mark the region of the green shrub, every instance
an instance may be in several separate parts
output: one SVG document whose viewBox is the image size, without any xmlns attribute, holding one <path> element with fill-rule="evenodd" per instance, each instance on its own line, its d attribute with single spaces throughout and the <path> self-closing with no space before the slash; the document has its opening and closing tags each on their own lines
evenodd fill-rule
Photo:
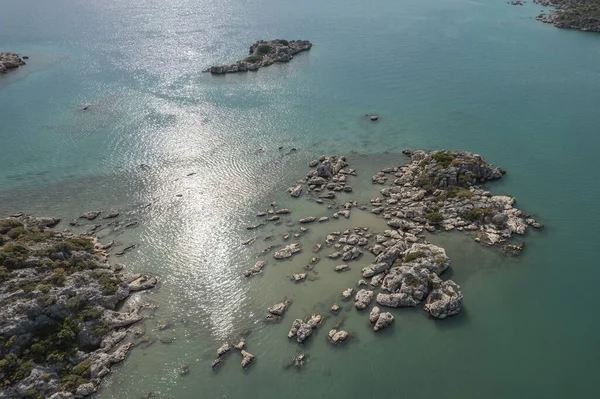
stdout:
<svg viewBox="0 0 600 399">
<path fill-rule="evenodd" d="M 5 267 L 4 266 L 0 266 L 0 283 L 5 281 L 8 280 L 10 274 L 9 270 Z"/>
<path fill-rule="evenodd" d="M 5 234 L 7 233 L 11 230 L 15 228 L 23 228 L 24 226 L 22 223 L 16 220 L 8 219 L 2 219 L 4 220 L 0 220 L 0 234 Z"/>
<path fill-rule="evenodd" d="M 263 57 L 264 56 L 258 55 L 253 55 L 244 59 L 243 61 L 249 63 L 253 63 L 257 62 L 262 61 Z"/>
<path fill-rule="evenodd" d="M 286 40 L 278 40 L 278 43 L 282 44 L 284 46 L 288 46 L 289 44 L 290 43 Z"/>
<path fill-rule="evenodd" d="M 425 253 L 421 251 L 416 251 L 418 252 L 407 253 L 409 254 L 405 255 L 404 262 L 409 263 L 415 261 L 415 260 L 424 256 L 425 256 Z"/>
<path fill-rule="evenodd" d="M 441 213 L 437 212 L 429 212 L 431 213 L 427 213 L 425 216 L 426 219 L 433 224 L 440 224 L 443 220 L 443 216 Z"/>
<path fill-rule="evenodd" d="M 257 47 L 257 53 L 260 54 L 267 54 L 271 51 L 272 47 L 270 45 L 266 44 L 262 44 Z"/>
<path fill-rule="evenodd" d="M 6 234 L 9 238 L 15 240 L 21 236 L 27 234 L 27 231 L 23 228 L 25 227 L 16 227 L 12 229 Z"/>
<path fill-rule="evenodd" d="M 433 157 L 436 162 L 441 165 L 445 167 L 449 165 L 454 160 L 454 156 L 452 153 L 446 152 L 439 152 L 434 154 L 433 153 Z"/>
<path fill-rule="evenodd" d="M 62 286 L 64 283 L 66 279 L 66 274 L 64 269 L 62 268 L 56 268 L 48 278 L 48 281 L 53 284 L 58 286 Z"/>
<path fill-rule="evenodd" d="M 29 253 L 28 249 L 20 245 L 8 242 L 0 251 L 0 266 L 4 266 L 8 269 L 15 269 L 19 267 L 20 263 L 26 259 Z"/>
<path fill-rule="evenodd" d="M 0 359 L 0 385 L 6 386 L 27 377 L 31 372 L 32 368 L 32 364 L 31 360 L 27 360 L 20 358 L 13 353 L 9 353 L 4 359 Z"/>
<path fill-rule="evenodd" d="M 472 222 L 476 221 L 481 220 L 486 216 L 491 216 L 492 214 L 492 210 L 488 208 L 480 208 L 476 207 L 466 212 L 460 213 L 460 217 L 464 219 Z"/>
<path fill-rule="evenodd" d="M 89 378 L 91 373 L 91 362 L 89 359 L 83 361 L 72 368 L 71 373 L 72 374 L 80 376 L 80 377 Z"/>
<path fill-rule="evenodd" d="M 446 191 L 446 197 L 449 198 L 457 198 L 462 199 L 471 198 L 474 194 L 469 190 L 465 188 L 456 186 L 450 186 Z"/>
</svg>

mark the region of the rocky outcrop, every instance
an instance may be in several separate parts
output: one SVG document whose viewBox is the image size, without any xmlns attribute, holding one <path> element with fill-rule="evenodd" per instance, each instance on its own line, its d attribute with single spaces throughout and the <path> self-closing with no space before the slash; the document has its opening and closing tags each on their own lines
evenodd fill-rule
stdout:
<svg viewBox="0 0 600 399">
<path fill-rule="evenodd" d="M 223 65 L 213 66 L 204 71 L 219 75 L 229 73 L 255 71 L 262 67 L 266 67 L 275 63 L 289 62 L 293 59 L 295 55 L 303 51 L 309 51 L 313 44 L 305 40 L 271 40 L 269 41 L 259 41 L 255 43 L 250 47 L 249 56 L 242 60 L 230 65 Z"/>
<path fill-rule="evenodd" d="M 436 285 L 427 298 L 424 308 L 431 316 L 439 319 L 443 319 L 456 314 L 460 312 L 463 296 L 459 286 L 451 280 L 447 280 Z"/>
<path fill-rule="evenodd" d="M 328 336 L 331 342 L 335 344 L 340 343 L 344 341 L 348 338 L 349 334 L 345 331 L 343 330 L 339 330 L 333 329 L 329 331 Z"/>
<path fill-rule="evenodd" d="M 241 365 L 243 368 L 247 368 L 253 360 L 254 360 L 255 356 L 248 352 L 244 350 L 241 350 L 242 359 L 241 364 Z"/>
<path fill-rule="evenodd" d="M 600 3 L 596 0 L 534 0 L 534 2 L 544 6 L 550 6 L 555 8 L 547 14 L 543 13 L 537 16 L 536 20 L 547 23 L 550 23 L 559 28 L 573 29 L 590 32 L 600 32 Z"/>
<path fill-rule="evenodd" d="M 290 258 L 295 254 L 300 252 L 301 250 L 300 245 L 297 243 L 290 243 L 283 248 L 277 251 L 273 255 L 275 259 L 286 259 Z"/>
<path fill-rule="evenodd" d="M 255 265 L 251 268 L 243 272 L 243 273 L 245 277 L 251 277 L 255 275 L 259 274 L 266 265 L 266 262 L 262 261 L 257 261 Z"/>
<path fill-rule="evenodd" d="M 317 328 L 319 326 L 323 319 L 319 314 L 312 314 L 305 322 L 301 319 L 296 319 L 293 323 L 291 328 L 288 334 L 288 338 L 296 337 L 298 343 L 304 342 L 308 337 L 312 335 L 312 330 Z"/>
<path fill-rule="evenodd" d="M 384 313 L 380 313 L 375 324 L 373 328 L 375 332 L 383 329 L 391 325 L 394 320 L 394 316 L 391 313 L 387 312 L 382 312 Z"/>
<path fill-rule="evenodd" d="M 4 359 L 0 366 L 0 378 L 4 383 L 4 393 L 10 397 L 40 396 L 49 397 L 55 394 L 64 397 L 74 394 L 81 397 L 95 392 L 102 378 L 109 373 L 112 365 L 125 359 L 133 343 L 121 343 L 129 334 L 128 328 L 143 318 L 139 305 L 124 311 L 115 311 L 116 306 L 135 292 L 150 289 L 157 284 L 156 278 L 135 273 L 126 273 L 106 262 L 107 254 L 100 248 L 107 248 L 93 238 L 55 231 L 46 226 L 56 225 L 58 219 L 21 215 L 0 220 L 0 343 L 0 358 Z"/>
<path fill-rule="evenodd" d="M 387 220 L 388 225 L 396 230 L 397 238 L 410 243 L 417 242 L 423 230 L 454 230 L 471 232 L 477 241 L 502 250 L 514 252 L 519 248 L 507 242 L 513 235 L 523 235 L 528 226 L 541 227 L 533 218 L 525 217 L 520 210 L 514 208 L 515 198 L 504 196 L 495 196 L 476 185 L 491 180 L 501 178 L 505 171 L 488 163 L 479 155 L 461 151 L 436 151 L 428 153 L 414 150 L 411 154 L 411 161 L 408 165 L 383 171 L 372 178 L 374 183 L 390 185 L 381 190 L 383 197 L 372 200 L 373 210 Z M 531 219 L 529 223 L 524 220 Z"/>
<path fill-rule="evenodd" d="M 23 65 L 25 65 L 25 63 L 17 53 L 11 52 L 0 52 L 0 73 L 4 73 L 18 68 Z"/>
<path fill-rule="evenodd" d="M 290 300 L 285 300 L 284 302 L 278 303 L 268 308 L 268 312 L 266 318 L 267 320 L 272 321 L 278 321 L 283 315 L 289 306 L 290 306 L 291 302 Z"/>
<path fill-rule="evenodd" d="M 370 304 L 372 300 L 374 295 L 373 291 L 370 291 L 362 289 L 357 292 L 357 293 L 355 297 L 355 306 L 358 310 L 362 310 L 367 308 Z"/>
</svg>

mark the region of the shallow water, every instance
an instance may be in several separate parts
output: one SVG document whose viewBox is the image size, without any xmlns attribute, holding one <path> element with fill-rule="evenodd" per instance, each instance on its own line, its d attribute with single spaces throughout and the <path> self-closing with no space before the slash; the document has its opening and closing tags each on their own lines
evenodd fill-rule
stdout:
<svg viewBox="0 0 600 399">
<path fill-rule="evenodd" d="M 599 79 L 600 43 L 597 35 L 557 29 L 533 20 L 540 7 L 532 4 L 514 8 L 503 1 L 382 1 L 375 4 L 356 1 L 302 2 L 257 0 L 214 2 L 204 0 L 95 2 L 26 0 L 4 5 L 0 18 L 0 48 L 30 55 L 27 66 L 0 78 L 0 216 L 19 210 L 64 218 L 64 223 L 90 209 L 133 211 L 122 218 L 140 221 L 138 226 L 115 233 L 100 231 L 102 240 L 115 239 L 118 249 L 135 242 L 139 246 L 120 259 L 129 269 L 158 275 L 161 287 L 144 297 L 160 306 L 144 326 L 151 337 L 175 337 L 175 342 L 136 349 L 103 383 L 98 398 L 136 398 L 153 391 L 162 398 L 341 397 L 401 395 L 476 398 L 596 396 L 599 392 L 596 384 L 599 323 L 594 317 L 599 301 L 594 283 L 599 276 L 594 248 L 600 213 L 595 203 L 600 191 L 593 174 L 597 168 Z M 330 316 L 303 347 L 285 337 L 293 319 L 317 311 L 325 313 L 342 290 L 354 284 L 370 255 L 350 263 L 352 271 L 337 274 L 323 249 L 312 280 L 294 285 L 288 276 L 301 270 L 313 255 L 311 248 L 329 232 L 359 225 L 382 230 L 384 222 L 356 209 L 350 219 L 312 225 L 300 242 L 304 251 L 289 262 L 269 262 L 262 275 L 246 280 L 240 274 L 256 262 L 258 252 L 271 243 L 258 240 L 248 248 L 239 243 L 255 234 L 245 229 L 271 201 L 292 209 L 291 219 L 329 214 L 324 206 L 290 198 L 284 190 L 305 174 L 308 161 L 324 153 L 345 154 L 360 176 L 352 178 L 353 198 L 365 201 L 378 195 L 369 178 L 377 169 L 405 163 L 401 148 L 465 148 L 508 170 L 508 175 L 488 188 L 518 197 L 518 206 L 546 224 L 545 230 L 526 234 L 527 248 L 518 259 L 494 253 L 459 233 L 433 235 L 429 240 L 445 247 L 453 262 L 447 277 L 461 285 L 465 298 L 463 313 L 449 320 L 433 321 L 420 309 L 396 310 L 394 326 L 378 335 L 369 330 L 366 313 L 344 304 L 344 328 L 357 336 L 342 347 L 331 347 L 325 337 L 340 316 Z M 254 73 L 215 77 L 200 72 L 210 64 L 240 59 L 252 41 L 264 38 L 310 39 L 316 46 L 284 66 L 275 65 Z M 249 328 L 248 349 L 258 358 L 246 372 L 239 367 L 239 356 L 233 352 L 216 373 L 209 368 L 217 346 Z M 267 325 L 261 321 L 267 307 L 286 298 L 294 300 L 281 324 Z M 304 351 L 310 360 L 302 371 L 283 368 L 288 359 Z M 275 245 L 286 226 L 260 228 L 256 235 L 276 234 Z M 177 372 L 181 363 L 190 363 L 190 375 L 181 378 Z M 158 332 L 157 321 L 168 320 L 172 328 Z M 373 124 L 363 116 L 377 112 L 380 120 Z"/>
</svg>

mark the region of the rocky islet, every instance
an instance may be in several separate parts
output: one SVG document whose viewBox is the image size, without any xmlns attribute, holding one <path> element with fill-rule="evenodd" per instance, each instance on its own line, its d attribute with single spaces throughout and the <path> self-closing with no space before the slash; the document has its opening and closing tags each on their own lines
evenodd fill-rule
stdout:
<svg viewBox="0 0 600 399">
<path fill-rule="evenodd" d="M 275 63 L 285 63 L 291 61 L 295 55 L 303 51 L 308 51 L 312 46 L 311 42 L 304 40 L 285 40 L 279 39 L 266 41 L 262 40 L 256 42 L 250 46 L 249 56 L 242 60 L 230 65 L 220 65 L 212 66 L 204 71 L 217 75 L 241 72 L 255 71 L 262 67 L 266 67 Z"/>
<path fill-rule="evenodd" d="M 5 73 L 9 71 L 14 70 L 26 64 L 24 60 L 17 53 L 13 52 L 0 52 L 0 74 Z"/>
</svg>

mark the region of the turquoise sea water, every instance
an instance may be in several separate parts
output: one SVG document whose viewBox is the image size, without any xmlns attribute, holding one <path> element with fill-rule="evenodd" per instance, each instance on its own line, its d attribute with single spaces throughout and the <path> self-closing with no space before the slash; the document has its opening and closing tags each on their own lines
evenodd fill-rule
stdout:
<svg viewBox="0 0 600 399">
<path fill-rule="evenodd" d="M 595 382 L 600 354 L 597 281 L 600 276 L 596 251 L 600 187 L 597 183 L 600 113 L 600 35 L 558 29 L 535 21 L 540 6 L 513 7 L 503 1 L 304 1 L 142 1 L 26 0 L 0 3 L 0 51 L 16 51 L 30 56 L 27 66 L 0 78 L 0 217 L 18 210 L 59 217 L 69 220 L 90 209 L 135 211 L 125 218 L 139 221 L 139 227 L 118 234 L 100 231 L 101 239 L 115 239 L 119 248 L 133 242 L 139 246 L 122 259 L 130 270 L 159 275 L 161 287 L 143 298 L 159 305 L 154 318 L 143 323 L 148 336 L 176 338 L 173 343 L 138 347 L 104 382 L 97 398 L 138 398 L 152 391 L 162 398 L 238 398 L 363 397 L 530 398 L 598 397 L 600 390 Z M 289 198 L 284 189 L 306 173 L 308 161 L 323 153 L 346 154 L 360 176 L 351 183 L 362 200 L 378 196 L 369 179 L 377 169 L 403 163 L 401 148 L 459 148 L 479 153 L 509 172 L 489 189 L 518 197 L 518 206 L 546 224 L 546 230 L 527 234 L 527 248 L 519 258 L 507 257 L 482 248 L 460 233 L 435 235 L 431 240 L 445 247 L 454 262 L 449 276 L 461 285 L 466 299 L 461 315 L 438 323 L 419 310 L 396 310 L 394 327 L 375 336 L 367 324 L 366 315 L 345 304 L 344 328 L 357 337 L 338 349 L 330 346 L 325 335 L 339 317 L 330 317 L 303 348 L 285 337 L 293 319 L 320 310 L 324 315 L 342 290 L 359 280 L 358 270 L 372 259 L 367 256 L 351 265 L 353 271 L 339 275 L 331 270 L 335 262 L 320 261 L 314 281 L 293 285 L 286 278 L 310 261 L 311 247 L 329 232 L 360 224 L 381 230 L 384 222 L 356 210 L 350 220 L 315 226 L 302 242 L 304 252 L 291 263 L 269 263 L 262 276 L 247 281 L 239 273 L 256 263 L 258 251 L 272 243 L 260 241 L 244 249 L 238 243 L 253 235 L 244 229 L 273 200 L 293 210 L 292 218 L 327 215 L 323 207 Z M 286 65 L 276 65 L 253 73 L 216 77 L 201 73 L 209 64 L 239 60 L 254 40 L 272 38 L 309 39 L 315 46 Z M 258 359 L 246 372 L 233 352 L 216 373 L 209 368 L 217 346 L 249 328 L 248 348 Z M 286 297 L 294 301 L 281 324 L 267 326 L 260 321 L 267 307 Z M 311 359 L 302 371 L 284 369 L 285 361 L 303 351 Z M 190 364 L 190 374 L 182 378 L 177 371 L 181 363 Z M 381 115 L 377 124 L 364 119 L 366 112 Z M 167 320 L 172 328 L 159 332 L 157 321 Z M 288 227 L 274 228 L 278 235 Z"/>
</svg>

